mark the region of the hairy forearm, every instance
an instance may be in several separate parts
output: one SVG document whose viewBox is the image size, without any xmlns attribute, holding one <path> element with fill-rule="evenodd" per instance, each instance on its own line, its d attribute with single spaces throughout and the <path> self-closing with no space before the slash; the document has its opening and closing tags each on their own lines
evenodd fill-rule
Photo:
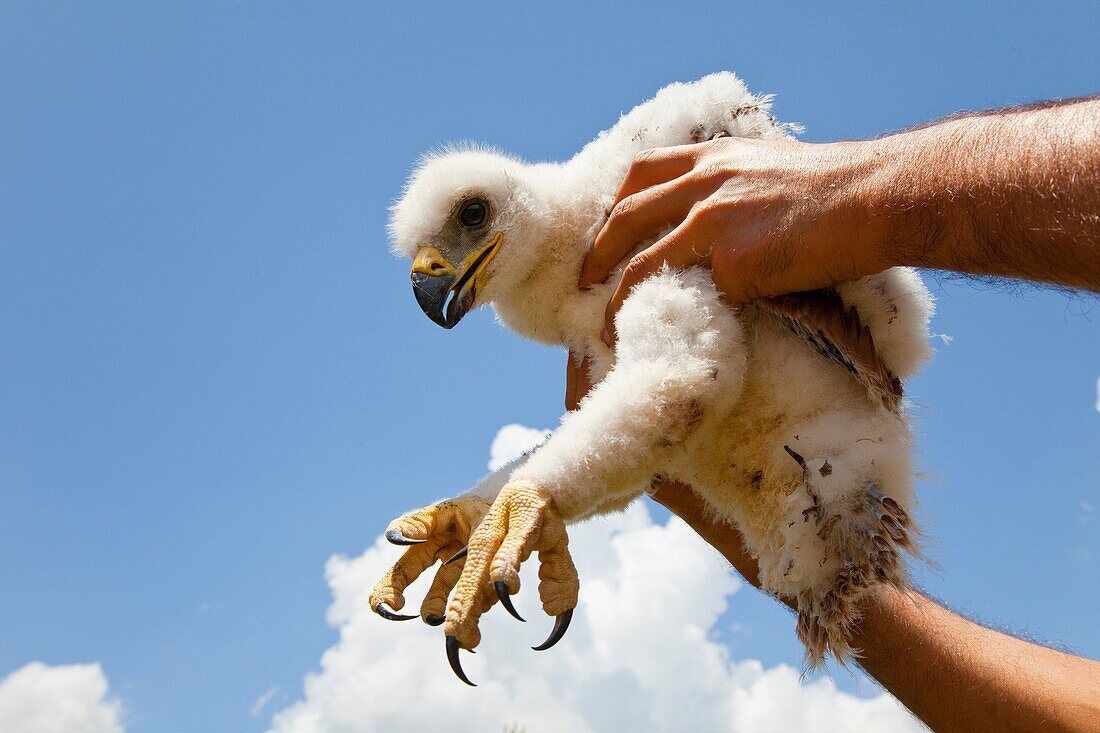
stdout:
<svg viewBox="0 0 1100 733">
<path fill-rule="evenodd" d="M 864 601 L 863 618 L 852 643 L 863 651 L 860 662 L 866 671 L 935 731 L 1090 731 L 1100 719 L 1100 663 L 1065 654 L 990 630 L 955 614 L 915 592 L 883 589 L 875 599 Z M 655 486 L 654 498 L 687 522 L 705 540 L 713 546 L 753 585 L 758 585 L 756 560 L 748 553 L 736 529 L 710 518 L 703 503 L 688 487 L 663 480 Z"/>
<path fill-rule="evenodd" d="M 1065 654 L 982 627 L 912 591 L 904 592 L 891 589 L 883 591 L 877 600 L 868 602 L 854 642 L 864 650 L 860 663 L 865 670 L 936 732 L 986 730 L 1015 731 L 1092 731 L 1100 717 L 1100 663 Z"/>
<path fill-rule="evenodd" d="M 956 117 L 932 125 L 856 145 L 866 162 L 862 191 L 866 194 L 873 224 L 879 228 L 880 256 L 884 265 L 909 265 L 974 274 L 1020 278 L 1100 291 L 1100 99 L 1073 102 Z"/>
</svg>

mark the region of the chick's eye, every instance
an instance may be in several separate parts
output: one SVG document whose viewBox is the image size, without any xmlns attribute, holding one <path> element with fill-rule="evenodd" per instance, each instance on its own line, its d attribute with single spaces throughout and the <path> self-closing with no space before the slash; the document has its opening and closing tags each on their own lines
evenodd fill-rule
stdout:
<svg viewBox="0 0 1100 733">
<path fill-rule="evenodd" d="M 474 227 L 483 223 L 487 216 L 487 208 L 484 203 L 477 201 L 471 201 L 463 206 L 459 214 L 459 219 L 464 226 L 470 227 Z"/>
</svg>

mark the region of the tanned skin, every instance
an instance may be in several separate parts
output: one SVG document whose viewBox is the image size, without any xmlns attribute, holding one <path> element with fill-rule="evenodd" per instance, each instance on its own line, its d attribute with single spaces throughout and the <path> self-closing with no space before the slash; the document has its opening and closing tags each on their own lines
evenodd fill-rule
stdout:
<svg viewBox="0 0 1100 733">
<path fill-rule="evenodd" d="M 648 151 L 638 157 L 623 183 L 611 214 L 584 263 L 580 286 L 602 281 L 638 242 L 660 236 L 657 242 L 631 259 L 609 307 L 604 341 L 614 342 L 613 316 L 631 287 L 667 263 L 675 267 L 709 265 L 716 284 L 731 303 L 825 287 L 903 265 L 1033 281 L 1100 293 L 1100 99 L 1094 98 L 958 116 L 876 140 L 822 144 L 725 138 L 697 145 Z M 864 669 L 934 731 L 1100 731 L 1100 662 L 1073 656 L 987 629 L 956 614 L 915 591 L 882 590 L 864 604 L 861 626 L 854 640 Z M 684 484 L 659 482 L 652 497 L 688 523 L 751 583 L 759 587 L 758 567 L 735 528 L 708 518 L 703 502 Z M 566 406 L 573 410 L 589 388 L 586 365 L 569 359 Z"/>
<path fill-rule="evenodd" d="M 580 286 L 602 281 L 637 243 L 670 230 L 652 246 L 631 258 L 608 308 L 607 328 L 630 288 L 668 263 L 679 268 L 702 264 L 711 266 L 718 289 L 733 303 L 826 287 L 902 265 L 1032 280 L 1081 289 L 1100 290 L 1100 98 L 952 118 L 933 125 L 869 141 L 821 144 L 724 138 L 700 144 L 645 151 L 637 157 L 621 187 L 611 214 L 585 261 Z"/>
</svg>

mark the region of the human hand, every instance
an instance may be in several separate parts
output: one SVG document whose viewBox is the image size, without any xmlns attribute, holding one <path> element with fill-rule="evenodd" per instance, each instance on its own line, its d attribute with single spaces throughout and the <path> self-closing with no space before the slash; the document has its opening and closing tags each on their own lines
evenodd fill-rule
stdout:
<svg viewBox="0 0 1100 733">
<path fill-rule="evenodd" d="M 566 375 L 566 385 L 565 406 L 568 411 L 574 411 L 579 407 L 579 403 L 590 390 L 592 386 L 589 377 L 589 362 L 587 356 L 578 359 L 571 351 L 567 356 Z"/>
<path fill-rule="evenodd" d="M 606 309 L 605 342 L 612 343 L 614 315 L 632 287 L 666 264 L 678 269 L 698 265 L 710 266 L 717 287 L 731 303 L 740 304 L 759 298 L 817 289 L 884 270 L 893 264 L 884 260 L 881 244 L 890 236 L 892 223 L 876 209 L 874 193 L 883 152 L 872 143 L 812 144 L 786 140 L 770 141 L 726 137 L 703 143 L 645 151 L 636 158 L 618 192 L 611 214 L 583 263 L 580 286 L 601 282 L 637 243 L 667 231 L 656 243 L 631 258 Z"/>
</svg>

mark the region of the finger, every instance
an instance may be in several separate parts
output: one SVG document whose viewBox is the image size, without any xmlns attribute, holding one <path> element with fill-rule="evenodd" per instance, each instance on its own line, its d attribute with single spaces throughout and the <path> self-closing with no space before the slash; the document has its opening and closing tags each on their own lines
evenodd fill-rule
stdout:
<svg viewBox="0 0 1100 733">
<path fill-rule="evenodd" d="M 624 200 L 649 188 L 678 178 L 691 171 L 695 164 L 699 151 L 694 145 L 679 146 L 644 150 L 636 155 L 614 198 L 609 215 Z M 590 262 L 587 256 L 582 269 L 581 287 L 585 287 L 597 282 L 602 282 L 630 248 L 624 251 L 619 251 L 617 255 L 609 249 L 599 254 L 596 259 Z"/>
<path fill-rule="evenodd" d="M 590 374 L 591 366 L 591 361 L 589 356 L 585 355 L 578 370 L 576 390 L 576 396 L 577 408 L 581 402 L 586 397 L 592 386 Z"/>
<path fill-rule="evenodd" d="M 458 561 L 448 564 L 444 564 L 438 569 L 421 606 L 420 616 L 428 625 L 439 626 L 444 622 L 447 600 L 458 581 L 464 566 L 463 562 Z M 444 558 L 449 557 L 462 548 L 457 544 L 451 544 L 441 550 L 438 556 Z"/>
<path fill-rule="evenodd" d="M 617 192 L 613 205 L 625 198 L 652 186 L 680 177 L 692 169 L 701 151 L 695 145 L 684 145 L 643 150 L 636 154 Z"/>
<path fill-rule="evenodd" d="M 706 504 L 689 486 L 681 482 L 661 477 L 653 480 L 649 494 L 652 499 L 682 518 L 688 513 L 703 515 L 706 509 Z"/>
<path fill-rule="evenodd" d="M 410 546 L 376 585 L 370 595 L 370 607 L 382 615 L 386 615 L 386 609 L 379 610 L 383 603 L 391 609 L 400 610 L 406 603 L 402 592 L 425 571 L 435 563 L 440 546 L 438 541 L 429 541 L 422 544 Z"/>
<path fill-rule="evenodd" d="M 576 358 L 572 351 L 567 355 L 566 376 L 566 384 L 565 407 L 568 411 L 572 411 L 576 409 L 579 403 L 579 398 L 577 395 L 580 384 L 581 374 L 581 360 Z"/>
<path fill-rule="evenodd" d="M 656 236 L 662 231 L 681 222 L 697 202 L 713 191 L 713 183 L 703 179 L 682 176 L 619 200 L 612 209 L 607 221 L 597 236 L 582 265 L 580 285 L 584 287 L 603 281 L 622 259 L 640 242 Z"/>
<path fill-rule="evenodd" d="M 698 246 L 700 234 L 698 225 L 690 217 L 654 245 L 633 257 L 625 270 L 606 308 L 603 340 L 610 348 L 615 340 L 615 317 L 633 287 L 660 270 L 666 264 L 675 269 L 683 269 L 693 266 L 710 263 L 711 247 L 709 243 L 702 247 Z"/>
<path fill-rule="evenodd" d="M 566 377 L 567 381 L 565 406 L 568 411 L 574 411 L 579 408 L 580 403 L 591 389 L 590 369 L 591 365 L 590 358 L 586 355 L 578 360 L 570 353 Z"/>
</svg>

